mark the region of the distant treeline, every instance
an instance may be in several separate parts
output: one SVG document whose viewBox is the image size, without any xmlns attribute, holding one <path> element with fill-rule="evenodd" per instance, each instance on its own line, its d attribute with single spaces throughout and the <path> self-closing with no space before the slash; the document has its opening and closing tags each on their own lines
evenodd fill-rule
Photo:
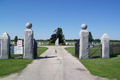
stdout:
<svg viewBox="0 0 120 80">
<path fill-rule="evenodd" d="M 101 42 L 101 40 L 99 39 L 94 39 L 94 42 Z M 120 40 L 110 40 L 110 42 L 120 42 Z"/>
<path fill-rule="evenodd" d="M 35 41 L 42 42 L 50 41 L 50 39 L 42 40 L 44 39 L 39 39 Z M 74 41 L 73 42 L 80 40 L 78 39 L 67 39 L 64 41 L 72 41 L 70 42 Z M 94 39 L 94 42 L 101 42 L 101 40 L 99 39 Z M 120 40 L 110 40 L 110 42 L 120 42 Z M 22 40 L 24 39 L 20 39 L 18 40 Z M 10 40 L 13 41 L 15 40 Z"/>
</svg>

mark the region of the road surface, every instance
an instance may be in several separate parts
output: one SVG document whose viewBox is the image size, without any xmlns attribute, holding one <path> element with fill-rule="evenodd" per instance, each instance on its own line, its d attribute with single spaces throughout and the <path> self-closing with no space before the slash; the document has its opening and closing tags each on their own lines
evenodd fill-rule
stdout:
<svg viewBox="0 0 120 80">
<path fill-rule="evenodd" d="M 36 59 L 30 64 L 20 73 L 12 80 L 109 80 L 105 78 L 101 78 L 90 74 L 90 72 L 83 66 L 79 60 L 74 57 L 64 49 L 66 47 L 64 46 L 45 46 L 49 48 L 48 50 L 43 53 L 40 57 Z"/>
</svg>

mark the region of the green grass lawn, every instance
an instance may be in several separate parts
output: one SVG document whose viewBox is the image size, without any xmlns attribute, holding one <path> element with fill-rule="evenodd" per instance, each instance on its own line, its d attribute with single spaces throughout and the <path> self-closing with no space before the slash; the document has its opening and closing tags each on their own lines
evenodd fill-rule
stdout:
<svg viewBox="0 0 120 80">
<path fill-rule="evenodd" d="M 117 55 L 117 57 L 113 57 L 108 59 L 99 58 L 93 59 L 81 59 L 80 62 L 82 62 L 83 65 L 89 70 L 91 74 L 96 75 L 100 77 L 103 77 L 111 79 L 117 78 L 115 79 L 120 80 L 120 55 Z M 64 48 L 74 56 L 76 55 L 74 55 L 75 53 L 75 47 L 71 47 L 67 48 Z M 98 55 L 99 53 L 98 52 L 94 55 Z M 92 51 L 92 48 L 89 49 Z"/>
<path fill-rule="evenodd" d="M 37 55 L 38 57 L 49 48 L 45 47 L 38 47 L 37 51 Z"/>
<path fill-rule="evenodd" d="M 12 59 L 0 59 L 0 77 L 3 77 L 12 73 L 17 73 L 24 69 L 25 67 L 33 61 L 33 59 L 14 59 L 10 58 Z M 38 47 L 38 50 L 37 48 L 38 51 L 37 50 L 38 55 L 38 56 L 42 54 L 42 53 L 48 49 L 49 48 L 43 47 Z M 23 55 L 10 55 L 13 57 L 21 56 Z"/>
</svg>

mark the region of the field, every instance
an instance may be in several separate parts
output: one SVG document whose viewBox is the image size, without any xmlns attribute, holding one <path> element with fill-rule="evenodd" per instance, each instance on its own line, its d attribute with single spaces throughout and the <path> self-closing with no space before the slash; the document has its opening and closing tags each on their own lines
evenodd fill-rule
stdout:
<svg viewBox="0 0 120 80">
<path fill-rule="evenodd" d="M 0 77 L 3 77 L 12 73 L 17 73 L 24 69 L 25 67 L 33 61 L 33 59 L 13 59 L 14 57 L 18 57 L 23 55 L 11 55 L 12 58 L 10 59 L 5 59 L 7 60 L 3 59 L 4 60 L 0 59 Z M 38 47 L 38 50 L 37 48 L 38 51 L 37 50 L 38 55 L 38 56 L 48 49 L 49 48 L 43 47 Z"/>
<path fill-rule="evenodd" d="M 117 57 L 112 57 L 108 59 L 99 58 L 87 59 L 80 59 L 80 63 L 81 61 L 83 65 L 89 70 L 91 74 L 96 75 L 100 77 L 103 77 L 111 79 L 115 79 L 120 80 L 120 67 L 119 69 L 120 65 L 120 55 L 115 56 Z M 71 47 L 67 48 L 64 48 L 69 52 L 74 56 L 75 56 L 75 47 Z M 93 57 L 98 56 L 100 56 L 100 50 L 96 52 L 93 56 Z M 94 48 L 90 48 L 90 55 L 95 49 L 95 48 L 99 47 L 98 46 Z"/>
</svg>

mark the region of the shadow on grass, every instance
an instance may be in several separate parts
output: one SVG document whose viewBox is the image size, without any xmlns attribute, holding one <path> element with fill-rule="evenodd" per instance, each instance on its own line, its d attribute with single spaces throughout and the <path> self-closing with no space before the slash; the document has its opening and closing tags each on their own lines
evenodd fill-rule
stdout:
<svg viewBox="0 0 120 80">
<path fill-rule="evenodd" d="M 35 59 L 42 59 L 53 58 L 58 57 L 56 56 L 46 56 L 44 57 L 38 57 Z"/>
<path fill-rule="evenodd" d="M 116 53 L 118 54 L 110 54 L 110 58 L 114 57 L 118 57 L 116 56 L 120 55 L 120 53 Z"/>
<path fill-rule="evenodd" d="M 116 53 L 118 54 L 110 54 L 110 58 L 117 57 L 119 54 L 120 56 L 120 53 Z M 92 59 L 97 58 L 102 58 L 99 56 L 92 56 L 88 58 Z"/>
<path fill-rule="evenodd" d="M 100 58 L 100 56 L 90 56 L 92 57 L 88 57 L 91 59 Z"/>
<path fill-rule="evenodd" d="M 10 57 L 10 59 L 23 59 L 23 54 L 11 54 Z"/>
</svg>

